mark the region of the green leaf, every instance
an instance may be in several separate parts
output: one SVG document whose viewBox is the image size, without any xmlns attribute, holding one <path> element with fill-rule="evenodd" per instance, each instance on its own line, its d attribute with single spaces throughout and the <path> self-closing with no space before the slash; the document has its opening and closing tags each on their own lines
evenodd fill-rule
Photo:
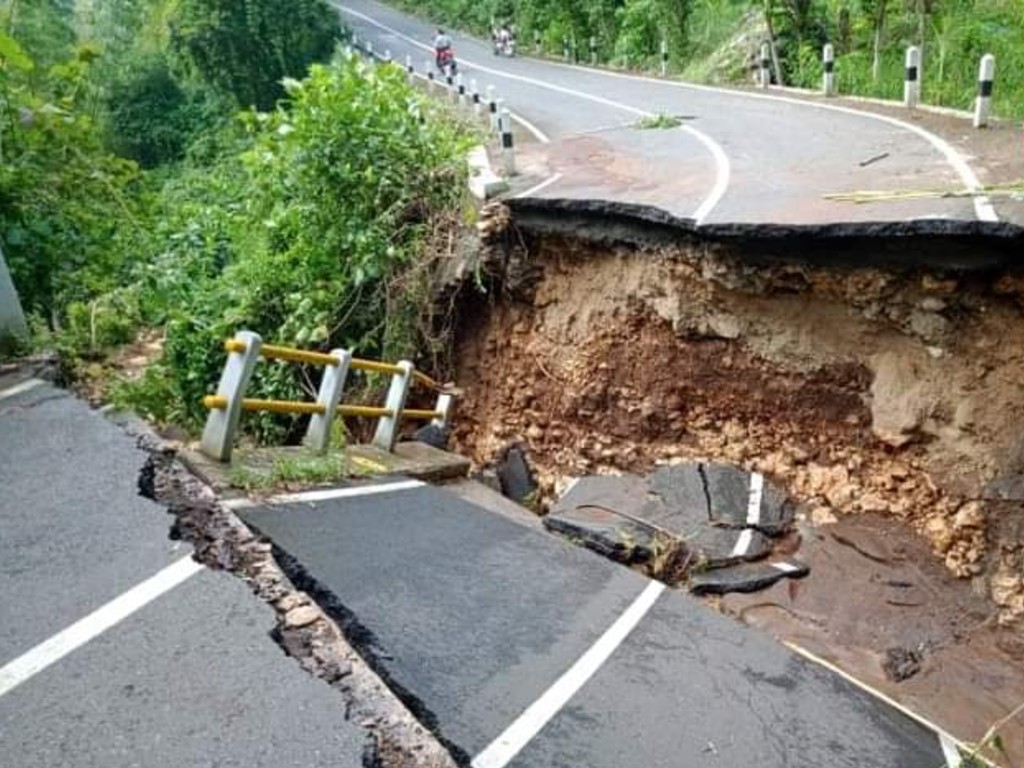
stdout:
<svg viewBox="0 0 1024 768">
<path fill-rule="evenodd" d="M 17 41 L 2 31 L 0 31 L 0 62 L 5 68 L 9 67 L 26 71 L 31 71 L 35 65 L 33 61 L 23 49 Z"/>
</svg>

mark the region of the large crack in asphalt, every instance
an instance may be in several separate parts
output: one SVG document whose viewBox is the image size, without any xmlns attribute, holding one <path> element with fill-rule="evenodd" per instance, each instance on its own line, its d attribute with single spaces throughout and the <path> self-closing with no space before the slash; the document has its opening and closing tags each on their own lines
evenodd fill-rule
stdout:
<svg viewBox="0 0 1024 768">
<path fill-rule="evenodd" d="M 233 511 L 221 504 L 213 490 L 193 475 L 177 460 L 176 453 L 150 432 L 136 435 L 140 447 L 149 454 L 137 480 L 140 494 L 164 506 L 174 518 L 169 536 L 192 544 L 196 560 L 213 569 L 228 571 L 245 580 L 257 597 L 268 603 L 275 612 L 277 624 L 269 634 L 285 654 L 295 659 L 303 670 L 334 688 L 343 698 L 348 719 L 366 731 L 367 738 L 361 759 L 364 768 L 454 768 L 468 764 L 467 755 L 436 738 L 437 723 L 425 706 L 376 670 L 382 670 L 381 653 L 371 632 L 326 591 L 320 588 L 296 561 L 243 523 Z"/>
</svg>

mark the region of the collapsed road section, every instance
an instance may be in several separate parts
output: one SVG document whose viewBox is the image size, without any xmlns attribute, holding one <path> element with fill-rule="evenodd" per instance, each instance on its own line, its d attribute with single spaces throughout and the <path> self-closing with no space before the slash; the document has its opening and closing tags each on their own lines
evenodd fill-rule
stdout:
<svg viewBox="0 0 1024 768">
<path fill-rule="evenodd" d="M 723 599 L 720 607 L 814 651 L 966 737 L 977 739 L 1024 699 L 1024 649 L 1018 632 L 1024 613 L 1024 388 L 1024 297 L 1023 232 L 1015 226 L 943 221 L 810 227 L 696 226 L 660 211 L 600 202 L 518 200 L 486 210 L 479 229 L 487 245 L 481 270 L 493 278 L 486 295 L 466 289 L 457 356 L 458 379 L 465 389 L 454 436 L 459 449 L 484 470 L 513 454 L 528 465 L 536 486 L 528 497 L 550 528 L 625 562 L 637 554 L 637 517 L 692 543 L 700 531 L 681 517 L 668 526 L 649 493 L 660 475 L 689 466 L 731 466 L 760 476 L 795 504 L 792 531 L 765 549 L 762 564 L 784 561 L 811 568 L 805 580 L 785 579 L 761 594 Z M 618 485 L 618 504 L 586 497 L 597 483 Z M 1018 727 L 1008 749 L 1016 761 L 1024 755 L 1024 729 Z M 741 572 L 746 584 L 761 575 Z"/>
</svg>

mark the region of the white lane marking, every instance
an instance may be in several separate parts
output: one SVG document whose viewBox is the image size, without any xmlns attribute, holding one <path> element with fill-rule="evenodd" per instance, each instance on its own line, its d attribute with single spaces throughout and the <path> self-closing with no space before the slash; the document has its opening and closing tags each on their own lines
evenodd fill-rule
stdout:
<svg viewBox="0 0 1024 768">
<path fill-rule="evenodd" d="M 752 542 L 753 534 L 753 529 L 746 528 L 742 530 L 739 535 L 733 549 L 730 554 L 730 557 L 744 557 L 747 553 Z"/>
<path fill-rule="evenodd" d="M 945 734 L 940 732 L 939 739 L 944 758 L 945 758 L 947 768 L 960 768 L 962 761 L 956 742 L 954 741 Z"/>
<path fill-rule="evenodd" d="M 555 173 L 555 174 L 542 182 L 532 187 L 525 191 L 514 196 L 517 198 L 523 198 L 528 197 L 537 193 L 560 180 L 564 175 L 561 173 Z"/>
<path fill-rule="evenodd" d="M 715 182 L 710 193 L 704 199 L 692 216 L 698 224 L 703 222 L 721 200 L 727 190 L 731 175 L 731 165 L 724 149 L 708 135 L 688 125 L 683 125 L 678 130 L 688 133 L 705 146 L 712 156 L 716 167 Z M 491 68 L 468 59 L 462 59 L 464 63 L 480 71 L 494 76 L 524 83 L 624 111 L 639 117 L 654 117 L 655 113 L 639 109 L 608 99 L 581 91 L 556 85 L 522 75 L 517 75 Z M 416 40 L 393 28 L 386 25 L 367 15 L 334 2 L 334 7 L 340 11 L 356 17 L 421 49 L 432 51 L 431 47 Z"/>
<path fill-rule="evenodd" d="M 510 113 L 512 120 L 520 124 L 536 138 L 541 143 L 550 143 L 550 138 L 534 124 L 516 113 Z"/>
<path fill-rule="evenodd" d="M 177 561 L 28 651 L 0 668 L 0 696 L 4 695 L 123 620 L 157 598 L 179 585 L 205 567 L 188 556 Z"/>
<path fill-rule="evenodd" d="M 0 401 L 31 390 L 45 383 L 44 381 L 34 378 L 30 378 L 16 385 L 0 391 Z"/>
<path fill-rule="evenodd" d="M 600 668 L 640 622 L 666 588 L 664 584 L 651 581 L 627 609 L 584 654 L 503 732 L 472 760 L 471 768 L 504 768 L 542 729 L 566 704 Z"/>
<path fill-rule="evenodd" d="M 666 80 L 637 75 L 632 75 L 543 60 L 549 66 L 587 72 L 613 78 L 625 79 L 690 90 L 786 104 L 830 111 L 862 118 L 880 121 L 913 133 L 930 143 L 944 158 L 959 176 L 969 191 L 976 192 L 982 189 L 980 181 L 964 157 L 948 142 L 930 131 L 900 119 L 876 113 L 833 104 L 826 104 L 773 94 L 767 94 L 691 83 L 675 80 Z M 973 197 L 976 219 L 996 223 L 999 219 L 988 197 L 978 195 Z"/>
<path fill-rule="evenodd" d="M 333 488 L 272 496 L 265 499 L 240 498 L 223 500 L 221 503 L 226 507 L 232 509 L 239 509 L 259 506 L 278 505 L 298 503 L 309 503 L 341 498 L 347 498 L 383 494 L 422 487 L 426 484 L 417 480 L 406 480 L 389 483 L 353 487 Z"/>
<path fill-rule="evenodd" d="M 839 676 L 851 684 L 886 704 L 936 734 L 944 755 L 947 756 L 947 744 L 960 749 L 968 749 L 966 745 L 933 722 L 918 714 L 889 696 L 846 672 L 836 665 L 818 656 L 792 641 L 782 640 L 782 644 L 790 650 L 809 661 L 822 667 Z M 950 765 L 959 766 L 959 757 L 957 762 Z"/>
<path fill-rule="evenodd" d="M 748 504 L 746 521 L 747 525 L 757 526 L 760 522 L 760 518 L 764 478 L 760 473 L 753 472 L 750 477 Z"/>
<path fill-rule="evenodd" d="M 786 562 L 776 562 L 770 564 L 772 567 L 785 573 L 791 573 L 800 570 L 798 567 Z"/>
</svg>

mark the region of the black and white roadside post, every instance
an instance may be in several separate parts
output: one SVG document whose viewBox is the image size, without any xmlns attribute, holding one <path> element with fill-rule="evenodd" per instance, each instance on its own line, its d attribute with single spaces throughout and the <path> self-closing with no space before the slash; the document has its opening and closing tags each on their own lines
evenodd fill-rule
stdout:
<svg viewBox="0 0 1024 768">
<path fill-rule="evenodd" d="M 539 55 L 542 51 L 541 44 L 541 35 L 539 30 L 534 30 L 533 35 L 534 44 L 534 48 L 535 54 Z"/>
<path fill-rule="evenodd" d="M 663 77 L 667 76 L 668 66 L 668 43 L 667 39 L 663 38 L 660 45 L 661 71 L 662 78 Z"/>
<path fill-rule="evenodd" d="M 770 86 L 771 81 L 770 58 L 770 50 L 768 42 L 763 42 L 761 46 L 760 55 L 759 79 L 761 88 L 766 89 Z"/>
<path fill-rule="evenodd" d="M 569 41 L 567 36 L 563 36 L 563 59 L 565 62 L 569 62 L 570 56 Z"/>
<path fill-rule="evenodd" d="M 406 69 L 407 79 L 411 84 L 414 80 L 414 68 L 411 54 L 407 54 L 405 62 L 406 62 Z"/>
<path fill-rule="evenodd" d="M 491 133 L 495 133 L 497 129 L 497 102 L 495 92 L 495 87 L 489 84 L 486 88 L 486 94 L 489 123 Z"/>
<path fill-rule="evenodd" d="M 911 46 L 906 50 L 905 63 L 904 104 L 907 108 L 915 108 L 920 101 L 921 87 L 921 50 L 916 46 Z"/>
<path fill-rule="evenodd" d="M 458 105 L 460 110 L 465 108 L 466 104 L 466 88 L 463 75 L 460 71 L 456 77 L 458 96 Z"/>
<path fill-rule="evenodd" d="M 391 52 L 389 49 L 385 49 L 384 58 L 385 63 L 389 64 L 393 63 L 393 60 Z"/>
<path fill-rule="evenodd" d="M 432 94 L 435 90 L 437 85 L 434 70 L 434 64 L 430 59 L 426 59 L 425 66 L 429 88 Z"/>
<path fill-rule="evenodd" d="M 445 68 L 445 82 L 447 86 L 447 99 L 453 102 L 457 102 L 457 93 L 455 87 L 455 79 L 450 65 Z"/>
<path fill-rule="evenodd" d="M 994 83 L 995 67 L 995 57 L 991 54 L 985 54 L 981 60 L 979 72 L 978 95 L 976 101 L 974 119 L 973 123 L 975 128 L 982 128 L 988 125 Z"/>
<path fill-rule="evenodd" d="M 371 63 L 374 61 L 373 45 L 371 41 L 367 41 L 365 46 L 367 58 Z"/>
<path fill-rule="evenodd" d="M 504 98 L 497 98 L 494 103 L 494 120 L 492 130 L 495 133 L 500 136 L 502 132 L 501 117 L 502 113 L 506 110 Z"/>
<path fill-rule="evenodd" d="M 589 42 L 590 62 L 592 66 L 596 66 L 598 61 L 597 48 L 597 41 L 595 36 L 590 36 Z"/>
<path fill-rule="evenodd" d="M 507 176 L 512 176 L 516 174 L 513 141 L 512 124 L 510 111 L 506 108 L 502 108 L 499 119 L 502 147 L 504 170 Z"/>
<path fill-rule="evenodd" d="M 823 54 L 823 90 L 825 96 L 831 96 L 835 95 L 835 62 L 834 47 L 830 42 L 824 45 Z"/>
<path fill-rule="evenodd" d="M 470 81 L 471 100 L 472 100 L 474 114 L 478 119 L 481 114 L 481 98 L 477 81 L 475 78 Z"/>
</svg>

